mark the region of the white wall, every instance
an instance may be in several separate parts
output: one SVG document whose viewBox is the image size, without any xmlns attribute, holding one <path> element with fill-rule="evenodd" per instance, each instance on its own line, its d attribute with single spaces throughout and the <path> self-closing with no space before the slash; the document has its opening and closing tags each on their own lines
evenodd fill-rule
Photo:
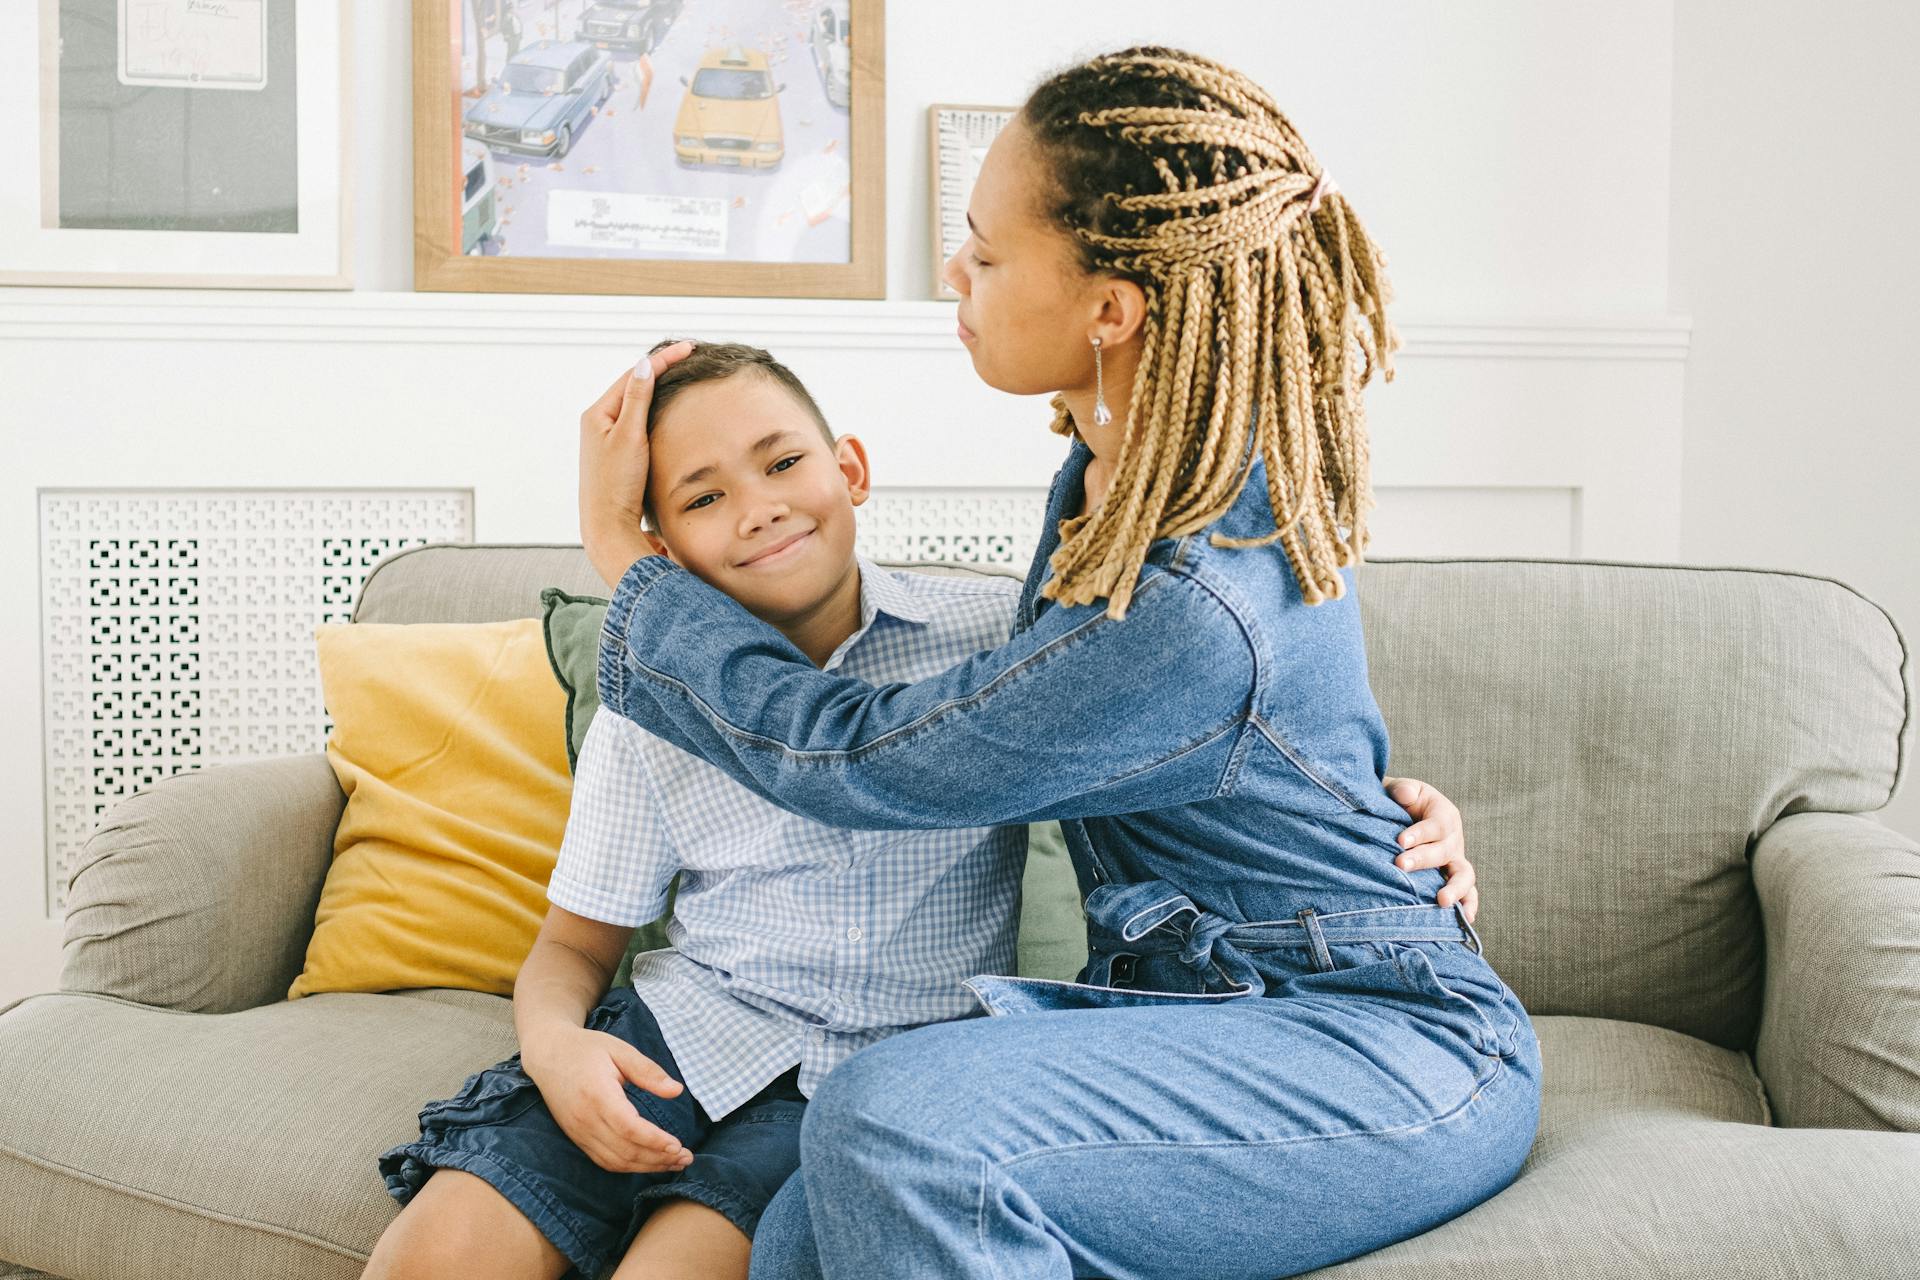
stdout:
<svg viewBox="0 0 1920 1280">
<path fill-rule="evenodd" d="M 1642 317 L 1666 305 L 1672 0 L 1621 0 L 1601 6 L 1570 0 L 1341 0 L 1217 0 L 1179 5 L 1162 0 L 970 0 L 964 5 L 892 0 L 887 11 L 888 293 L 895 300 L 930 297 L 926 105 L 936 102 L 1017 104 L 1043 74 L 1089 54 L 1143 42 L 1167 43 L 1209 54 L 1246 72 L 1271 91 L 1385 246 L 1403 314 L 1428 319 Z M 406 5 L 361 0 L 356 13 L 358 281 L 360 289 L 411 289 L 410 43 Z"/>
<path fill-rule="evenodd" d="M 1041 483 L 1058 442 L 1044 432 L 1044 410 L 980 388 L 928 296 L 926 106 L 935 101 L 1015 104 L 1042 72 L 1092 52 L 1150 39 L 1212 53 L 1252 74 L 1277 96 L 1386 248 L 1409 343 L 1400 381 L 1373 397 L 1380 553 L 1517 551 L 1669 559 L 1679 550 L 1679 411 L 1687 325 L 1667 312 L 1673 2 L 1629 0 L 1601 7 L 1567 0 L 1352 0 L 1312 4 L 1284 0 L 890 3 L 887 21 L 888 303 L 750 303 L 716 311 L 682 301 L 413 296 L 408 5 L 357 0 L 354 296 L 0 290 L 0 432 L 11 447 L 0 485 L 0 597 L 37 599 L 37 486 L 471 487 L 480 539 L 572 540 L 570 423 L 623 359 L 665 329 L 726 327 L 792 355 L 838 424 L 866 433 L 900 484 Z M 27 709 L 0 738 L 0 800 L 11 834 L 0 850 L 0 1001 L 54 982 L 59 924 L 41 919 L 38 619 L 19 609 L 0 619 L 0 705 Z M 956 470 L 947 433 L 975 440 Z M 1641 460 L 1655 460 L 1655 481 L 1640 483 Z M 486 397 L 448 391 L 488 385 Z"/>
<path fill-rule="evenodd" d="M 1920 416 L 1911 366 L 1920 291 L 1920 245 L 1913 233 L 1920 196 L 1920 83 L 1910 64 L 1920 45 L 1920 8 L 1898 0 L 1820 7 L 1780 0 L 1690 0 L 1676 6 L 1671 304 L 1695 320 L 1684 401 L 1683 550 L 1688 560 L 1797 569 L 1841 578 L 1889 609 L 1912 643 L 1920 642 Z M 1920 787 L 1912 780 L 1882 817 L 1895 828 L 1920 837 Z"/>
</svg>

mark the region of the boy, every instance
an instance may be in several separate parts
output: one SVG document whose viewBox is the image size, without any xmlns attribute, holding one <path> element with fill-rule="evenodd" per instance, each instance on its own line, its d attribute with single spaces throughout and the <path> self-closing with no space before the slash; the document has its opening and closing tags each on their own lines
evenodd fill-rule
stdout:
<svg viewBox="0 0 1920 1280">
<path fill-rule="evenodd" d="M 963 978 L 1013 968 L 1024 828 L 883 832 L 828 829 L 771 806 L 702 762 L 602 708 L 582 745 L 567 832 L 549 885 L 550 912 L 516 982 L 514 1008 L 522 1054 L 473 1078 L 458 1096 L 422 1110 L 422 1137 L 381 1157 L 390 1190 L 408 1206 L 377 1248 L 368 1273 L 427 1273 L 431 1237 L 497 1235 L 488 1256 L 540 1259 L 534 1274 L 600 1274 L 626 1258 L 620 1274 L 745 1276 L 749 1237 L 764 1205 L 798 1163 L 798 1119 L 817 1079 L 856 1049 L 895 1031 L 972 1012 Z M 804 385 L 763 351 L 733 344 L 705 344 L 658 375 L 651 406 L 648 525 L 664 552 L 777 628 L 817 664 L 876 682 L 924 678 L 1006 640 L 1020 585 L 1013 578 L 936 576 L 883 570 L 854 556 L 854 510 L 869 494 L 866 450 L 854 437 L 834 438 Z M 674 873 L 681 873 L 670 950 L 635 957 L 633 989 L 606 990 L 635 926 L 659 916 Z"/>
<path fill-rule="evenodd" d="M 381 1156 L 390 1191 L 407 1206 L 376 1247 L 368 1275 L 581 1275 L 743 1277 L 758 1214 L 798 1163 L 798 1122 L 816 1082 L 856 1049 L 905 1028 L 974 1013 L 963 978 L 1012 970 L 1024 828 L 888 832 L 830 829 L 774 807 L 702 762 L 604 709 L 595 717 L 579 758 L 569 824 L 549 887 L 551 909 L 515 984 L 514 1011 L 522 1052 L 421 1111 L 422 1138 Z M 880 684 L 928 677 L 1007 639 L 1020 584 L 1013 578 L 940 577 L 884 570 L 854 555 L 854 510 L 870 492 L 866 450 L 854 437 L 835 438 L 803 385 L 763 350 L 705 343 L 674 364 L 653 354 L 646 523 L 657 548 L 773 626 L 818 665 Z M 606 990 L 635 926 L 659 916 L 674 873 L 681 873 L 670 950 L 636 956 L 632 989 Z"/>
</svg>

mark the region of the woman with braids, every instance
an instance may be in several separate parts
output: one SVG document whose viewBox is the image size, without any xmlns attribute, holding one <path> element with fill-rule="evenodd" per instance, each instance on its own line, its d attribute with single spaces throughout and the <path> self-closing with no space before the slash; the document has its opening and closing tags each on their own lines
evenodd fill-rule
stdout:
<svg viewBox="0 0 1920 1280">
<path fill-rule="evenodd" d="M 959 335 L 984 381 L 1014 394 L 1056 390 L 1054 430 L 1071 438 L 1010 642 L 920 684 L 871 685 L 821 670 L 761 621 L 650 550 L 632 521 L 645 476 L 645 374 L 582 415 L 582 538 L 614 591 L 600 673 L 603 703 L 795 813 L 835 825 L 881 829 L 1062 820 L 1085 899 L 1091 955 L 1076 984 L 982 976 L 968 983 L 989 1016 L 925 1027 L 861 1050 L 823 1080 L 802 1128 L 802 1168 L 769 1207 L 754 1243 L 756 1277 L 1273 1277 L 1329 1264 L 1429 1229 L 1492 1195 L 1516 1177 L 1537 1129 L 1540 1059 L 1527 1014 L 1483 957 L 1467 903 L 1435 904 L 1441 873 L 1395 859 L 1409 813 L 1388 794 L 1386 732 L 1369 687 L 1352 571 L 1364 552 L 1370 496 L 1362 387 L 1393 368 L 1383 261 L 1359 218 L 1266 92 L 1230 69 L 1178 50 L 1139 48 L 1093 59 L 1044 81 L 990 150 L 971 200 L 972 235 L 944 272 L 959 294 Z M 847 947 L 885 945 L 849 927 Z"/>
</svg>

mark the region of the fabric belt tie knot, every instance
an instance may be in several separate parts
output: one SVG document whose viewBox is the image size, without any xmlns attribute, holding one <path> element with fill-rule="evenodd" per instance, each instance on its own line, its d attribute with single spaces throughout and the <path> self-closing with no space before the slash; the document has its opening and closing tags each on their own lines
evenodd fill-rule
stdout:
<svg viewBox="0 0 1920 1280">
<path fill-rule="evenodd" d="M 1097 887 L 1085 900 L 1087 919 L 1094 930 L 1127 943 L 1139 942 L 1163 930 L 1178 939 L 1177 955 L 1182 963 L 1207 979 L 1216 972 L 1239 994 L 1257 995 L 1265 993 L 1265 982 L 1249 958 L 1227 939 L 1230 932 L 1244 924 L 1199 908 L 1189 897 L 1163 881 L 1148 881 L 1123 886 L 1110 884 Z"/>
</svg>

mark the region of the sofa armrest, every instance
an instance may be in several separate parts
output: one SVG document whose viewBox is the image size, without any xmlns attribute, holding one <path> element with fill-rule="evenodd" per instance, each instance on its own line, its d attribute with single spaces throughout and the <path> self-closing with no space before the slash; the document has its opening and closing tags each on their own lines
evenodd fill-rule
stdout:
<svg viewBox="0 0 1920 1280">
<path fill-rule="evenodd" d="M 152 1006 L 195 1012 L 232 1012 L 282 999 L 302 966 L 345 797 L 324 754 L 309 754 L 226 765 L 175 775 L 115 805 L 89 840 L 70 882 L 65 923 L 62 990 L 104 993 Z"/>
<path fill-rule="evenodd" d="M 1920 845 L 1863 815 L 1806 813 L 1781 818 L 1762 835 L 1753 850 L 1752 867 L 1766 933 L 1766 969 L 1762 1015 L 1755 1055 L 1757 1072 L 1766 1086 L 1778 1125 L 1920 1132 Z"/>
</svg>

